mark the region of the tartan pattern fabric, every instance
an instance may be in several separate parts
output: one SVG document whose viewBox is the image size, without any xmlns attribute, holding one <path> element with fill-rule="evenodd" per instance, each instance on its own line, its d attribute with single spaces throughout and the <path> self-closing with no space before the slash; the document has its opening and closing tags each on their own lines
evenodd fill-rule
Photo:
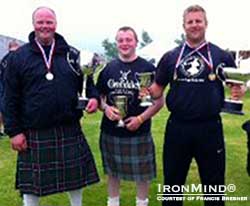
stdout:
<svg viewBox="0 0 250 206">
<path fill-rule="evenodd" d="M 28 145 L 28 149 L 24 152 L 18 154 L 16 182 L 16 188 L 20 190 L 24 194 L 33 194 L 38 196 L 42 196 L 55 193 L 78 189 L 99 181 L 98 175 L 93 157 L 85 138 L 81 130 L 80 124 L 74 124 L 76 125 L 63 126 L 42 130 L 30 130 L 25 133 Z"/>
<path fill-rule="evenodd" d="M 153 139 L 150 132 L 139 136 L 125 137 L 112 136 L 106 133 L 101 132 L 100 143 L 100 149 L 101 149 L 104 173 L 117 177 L 121 179 L 135 181 L 146 181 L 151 180 L 156 177 L 156 170 L 155 151 Z"/>
</svg>

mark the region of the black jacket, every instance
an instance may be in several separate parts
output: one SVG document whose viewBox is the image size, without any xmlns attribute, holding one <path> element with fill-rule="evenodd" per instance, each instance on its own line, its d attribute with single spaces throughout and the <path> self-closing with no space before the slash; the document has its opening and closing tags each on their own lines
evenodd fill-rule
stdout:
<svg viewBox="0 0 250 206">
<path fill-rule="evenodd" d="M 14 51 L 9 51 L 2 59 L 0 65 L 0 112 L 2 112 L 3 108 L 3 100 L 2 102 L 3 96 L 3 91 L 4 83 L 3 79 L 5 68 L 7 68 L 8 64 L 8 63 L 10 60 Z"/>
<path fill-rule="evenodd" d="M 52 81 L 48 81 L 45 77 L 47 70 L 41 53 L 37 45 L 34 40 L 35 36 L 33 31 L 29 36 L 29 42 L 17 50 L 11 59 L 5 72 L 4 77 L 3 109 L 5 128 L 5 132 L 11 137 L 28 129 L 39 129 L 57 126 L 64 124 L 71 124 L 79 120 L 82 115 L 82 111 L 76 109 L 78 94 L 82 88 L 82 73 L 80 70 L 79 61 L 79 51 L 68 45 L 62 36 L 55 34 L 55 48 L 52 60 L 51 70 L 54 75 L 54 79 Z M 93 79 L 89 78 L 87 82 L 87 96 L 98 98 L 98 94 L 93 83 Z"/>
</svg>

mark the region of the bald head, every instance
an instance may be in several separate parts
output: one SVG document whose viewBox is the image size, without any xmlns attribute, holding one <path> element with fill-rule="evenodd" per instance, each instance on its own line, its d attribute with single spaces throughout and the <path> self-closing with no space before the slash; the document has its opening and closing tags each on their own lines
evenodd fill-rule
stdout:
<svg viewBox="0 0 250 206">
<path fill-rule="evenodd" d="M 45 7 L 39 7 L 33 12 L 32 17 L 33 24 L 35 32 L 36 39 L 42 44 L 46 45 L 51 43 L 54 37 L 55 32 L 57 25 L 56 16 L 55 12 L 51 8 Z"/>
</svg>

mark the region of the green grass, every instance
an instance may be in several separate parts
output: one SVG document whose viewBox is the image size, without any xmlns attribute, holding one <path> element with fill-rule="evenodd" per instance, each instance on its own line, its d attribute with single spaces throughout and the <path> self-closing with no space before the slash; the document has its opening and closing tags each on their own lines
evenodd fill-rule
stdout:
<svg viewBox="0 0 250 206">
<path fill-rule="evenodd" d="M 246 158 L 247 154 L 246 141 L 246 135 L 240 127 L 245 120 L 250 119 L 250 101 L 249 94 L 247 94 L 244 101 L 246 114 L 245 116 L 241 116 L 225 114 L 222 115 L 223 119 L 226 145 L 226 153 L 227 157 L 226 168 L 226 180 L 227 184 L 231 183 L 236 185 L 237 189 L 235 193 L 229 194 L 232 196 L 250 196 L 250 177 L 247 176 L 246 169 Z M 94 154 L 101 180 L 101 182 L 92 186 L 85 188 L 83 194 L 83 205 L 90 206 L 106 206 L 107 190 L 106 177 L 103 173 L 99 145 L 99 128 L 101 116 L 99 112 L 93 115 L 87 115 L 82 120 L 83 129 L 87 137 L 89 143 Z M 11 150 L 8 138 L 0 139 L 0 206 L 21 206 L 22 202 L 18 192 L 14 188 L 14 184 L 16 157 L 16 153 Z M 162 183 L 163 178 L 162 173 L 162 155 L 163 137 L 166 120 L 168 116 L 167 110 L 164 107 L 154 118 L 152 127 L 156 148 L 157 167 L 158 177 L 152 182 L 150 192 L 150 206 L 159 206 L 162 204 L 156 200 L 157 190 L 157 185 Z M 130 182 L 122 182 L 121 187 L 121 206 L 135 206 L 135 196 L 136 192 L 134 184 Z M 41 198 L 40 204 L 43 206 L 68 206 L 69 202 L 67 194 L 57 194 Z M 187 185 L 192 183 L 196 184 L 200 183 L 195 162 L 193 162 L 190 168 L 187 180 Z M 184 206 L 202 206 L 204 202 L 200 201 L 187 201 Z M 246 202 L 231 202 L 226 202 L 226 206 L 250 205 L 250 201 Z"/>
</svg>

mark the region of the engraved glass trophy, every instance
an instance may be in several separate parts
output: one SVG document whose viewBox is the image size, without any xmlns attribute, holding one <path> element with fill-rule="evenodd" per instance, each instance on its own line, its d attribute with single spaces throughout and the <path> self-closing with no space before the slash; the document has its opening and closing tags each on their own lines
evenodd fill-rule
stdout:
<svg viewBox="0 0 250 206">
<path fill-rule="evenodd" d="M 140 86 L 140 89 L 147 88 L 152 84 L 154 78 L 155 72 L 145 72 L 141 73 L 136 73 L 136 77 L 139 82 Z M 153 105 L 153 101 L 150 95 L 146 95 L 142 97 L 141 101 L 140 106 L 145 107 L 151 106 Z"/>
<path fill-rule="evenodd" d="M 118 122 L 117 127 L 124 127 L 125 125 L 124 120 L 123 122 L 123 118 L 125 118 L 127 114 L 128 98 L 128 96 L 120 94 L 116 94 L 112 96 L 112 100 L 114 105 L 119 111 L 120 112 L 121 118 Z"/>
<path fill-rule="evenodd" d="M 83 82 L 82 91 L 78 98 L 77 109 L 79 109 L 84 110 L 86 107 L 88 103 L 88 99 L 89 100 L 86 95 L 87 87 L 87 81 L 88 77 L 89 77 L 94 74 L 95 70 L 95 67 L 93 65 L 93 56 L 86 58 L 86 56 L 82 56 L 80 60 L 80 67 L 81 71 L 83 74 Z"/>
</svg>

